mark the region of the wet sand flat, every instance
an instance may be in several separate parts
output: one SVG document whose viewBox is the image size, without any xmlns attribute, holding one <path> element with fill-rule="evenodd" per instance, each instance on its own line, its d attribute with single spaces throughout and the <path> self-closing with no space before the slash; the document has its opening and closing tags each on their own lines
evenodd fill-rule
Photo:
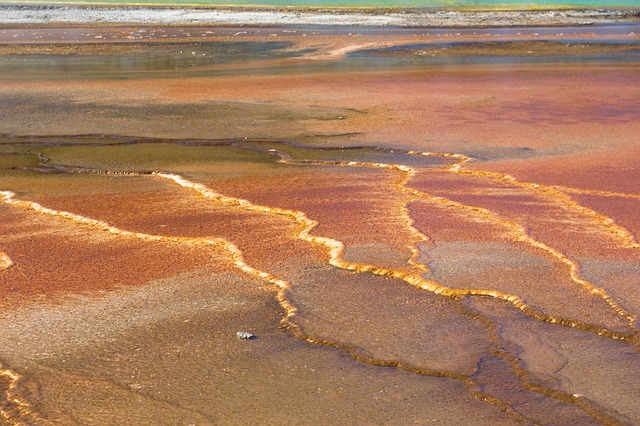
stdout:
<svg viewBox="0 0 640 426">
<path fill-rule="evenodd" d="M 433 424 L 462 425 L 531 424 L 638 424 L 639 312 L 638 176 L 640 72 L 636 26 L 438 30 L 432 28 L 168 27 L 126 25 L 0 29 L 0 296 L 0 416 L 9 424 Z M 237 332 L 249 332 L 254 338 L 239 339 Z"/>
</svg>

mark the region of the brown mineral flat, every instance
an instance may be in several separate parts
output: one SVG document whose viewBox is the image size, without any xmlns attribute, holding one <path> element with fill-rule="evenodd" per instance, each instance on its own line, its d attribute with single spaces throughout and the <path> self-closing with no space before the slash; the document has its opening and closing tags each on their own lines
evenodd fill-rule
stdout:
<svg viewBox="0 0 640 426">
<path fill-rule="evenodd" d="M 491 30 L 376 29 L 319 31 L 296 28 L 247 28 L 147 27 L 142 28 L 119 26 L 90 28 L 8 28 L 0 31 L 0 205 L 0 413 L 8 423 L 113 424 L 149 423 L 230 424 L 246 423 L 355 424 L 611 424 L 640 423 L 638 377 L 638 233 L 640 229 L 637 158 L 640 153 L 640 91 L 636 35 L 617 27 Z M 251 333 L 255 339 L 238 339 L 237 332 Z"/>
</svg>

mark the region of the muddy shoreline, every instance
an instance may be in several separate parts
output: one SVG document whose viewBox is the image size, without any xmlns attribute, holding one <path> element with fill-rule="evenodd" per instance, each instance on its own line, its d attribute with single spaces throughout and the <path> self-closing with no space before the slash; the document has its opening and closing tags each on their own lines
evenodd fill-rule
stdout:
<svg viewBox="0 0 640 426">
<path fill-rule="evenodd" d="M 315 25 L 443 28 L 441 27 L 498 27 L 584 25 L 640 22 L 640 9 L 582 9 L 473 11 L 455 10 L 330 8 L 234 7 L 224 6 L 200 7 L 118 6 L 34 5 L 0 5 L 0 28 L 28 25 L 54 25 L 58 24 L 73 25 L 147 24 L 178 25 L 238 25 L 253 26 L 276 25 Z"/>
</svg>

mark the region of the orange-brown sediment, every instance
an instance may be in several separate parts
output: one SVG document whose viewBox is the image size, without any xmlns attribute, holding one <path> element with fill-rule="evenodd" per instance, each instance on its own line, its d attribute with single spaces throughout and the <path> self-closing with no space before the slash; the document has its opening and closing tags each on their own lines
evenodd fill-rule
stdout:
<svg viewBox="0 0 640 426">
<path fill-rule="evenodd" d="M 213 64 L 130 79 L 67 76 L 54 82 L 8 74 L 0 87 L 0 98 L 11 102 L 11 113 L 0 114 L 2 168 L 0 172 L 0 276 L 3 311 L 0 317 L 2 415 L 7 422 L 59 422 L 108 423 L 104 408 L 108 404 L 137 419 L 125 400 L 140 402 L 140 423 L 157 416 L 196 423 L 236 421 L 240 411 L 254 419 L 302 422 L 307 409 L 330 424 L 348 413 L 363 423 L 406 421 L 456 423 L 460 406 L 472 406 L 473 424 L 576 422 L 583 424 L 616 424 L 640 421 L 640 413 L 628 395 L 637 395 L 638 333 L 637 267 L 639 263 L 637 174 L 633 159 L 639 146 L 637 63 L 562 62 L 429 66 L 332 69 L 349 51 L 386 45 L 442 41 L 495 42 L 498 34 L 301 36 L 281 33 L 291 49 L 317 48 L 296 58 L 261 58 L 237 64 Z M 256 404 L 246 411 L 224 389 L 236 383 L 235 393 Z M 75 380 L 96 399 L 81 400 L 67 385 Z M 370 401 L 381 400 L 389 417 L 382 418 Z M 236 331 L 256 332 L 252 341 L 237 340 Z M 525 31 L 512 37 L 528 43 L 536 38 Z M 237 40 L 253 42 L 263 37 L 244 33 Z M 421 393 L 432 386 L 448 396 Z M 282 405 L 264 400 L 273 391 Z M 622 42 L 633 36 L 619 34 L 609 38 Z"/>
</svg>

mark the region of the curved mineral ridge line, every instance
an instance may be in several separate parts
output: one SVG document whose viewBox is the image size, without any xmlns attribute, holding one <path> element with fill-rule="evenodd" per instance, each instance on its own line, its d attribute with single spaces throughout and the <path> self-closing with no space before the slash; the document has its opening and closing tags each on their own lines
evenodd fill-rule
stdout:
<svg viewBox="0 0 640 426">
<path fill-rule="evenodd" d="M 597 190 L 592 190 L 569 187 L 556 185 L 552 185 L 551 187 L 566 194 L 572 194 L 602 197 L 619 198 L 631 200 L 636 200 L 640 201 L 640 194 Z M 629 234 L 631 240 L 636 243 L 626 248 L 640 248 L 638 237 L 633 231 L 620 225 L 616 225 L 625 231 Z"/>
<path fill-rule="evenodd" d="M 636 194 L 620 192 L 616 192 L 600 190 L 593 190 L 578 188 L 569 187 L 557 185 L 551 185 L 551 187 L 560 191 L 564 192 L 568 192 L 583 195 L 590 195 L 606 197 L 613 197 L 635 199 L 640 200 L 640 194 Z"/>
<path fill-rule="evenodd" d="M 416 169 L 407 165 L 356 161 L 337 161 L 295 160 L 286 152 L 271 149 L 267 150 L 238 143 L 230 144 L 240 148 L 265 152 L 277 155 L 282 163 L 383 168 L 399 172 L 404 176 L 397 186 L 401 191 L 422 198 L 441 201 L 449 207 L 454 206 L 481 216 L 486 220 L 506 227 L 516 240 L 530 245 L 545 252 L 570 268 L 570 278 L 588 291 L 604 299 L 616 313 L 622 316 L 629 322 L 631 329 L 635 330 L 635 316 L 625 311 L 602 289 L 583 279 L 580 275 L 580 267 L 577 262 L 553 248 L 532 238 L 524 227 L 515 222 L 504 219 L 491 210 L 470 206 L 440 197 L 436 197 L 408 187 L 407 184 L 416 173 Z M 257 206 L 246 200 L 225 196 L 212 191 L 204 185 L 189 181 L 178 175 L 158 173 L 115 172 L 114 174 L 135 175 L 149 174 L 171 179 L 182 186 L 192 188 L 207 198 L 214 199 L 222 203 L 238 205 L 244 208 L 265 213 L 273 213 L 291 217 L 304 227 L 297 237 L 309 242 L 321 244 L 329 248 L 330 264 L 340 268 L 391 276 L 403 279 L 399 274 L 405 273 L 371 265 L 350 264 L 342 259 L 344 243 L 328 238 L 311 236 L 309 232 L 319 224 L 310 219 L 302 212 L 273 207 Z M 449 166 L 445 170 L 461 174 L 469 174 L 483 178 L 491 178 L 529 189 L 543 190 L 545 195 L 554 200 L 561 198 L 564 203 L 596 219 L 608 229 L 612 227 L 615 236 L 627 247 L 640 247 L 626 229 L 619 226 L 610 218 L 580 205 L 563 192 L 538 184 L 517 181 L 513 176 L 492 172 L 463 170 L 462 166 L 466 163 L 472 161 L 471 157 L 455 153 L 443 153 L 386 149 L 378 147 L 363 147 L 374 149 L 411 155 L 452 159 L 456 162 Z M 412 255 L 408 263 L 418 268 L 424 273 L 429 269 L 417 261 L 421 253 L 416 246 L 417 242 L 428 241 L 428 237 L 414 227 L 410 215 L 407 214 L 407 229 L 416 237 L 416 243 L 411 244 Z M 527 305 L 517 296 L 489 290 L 474 290 L 481 292 L 475 294 L 503 298 L 523 308 Z M 407 282 L 421 288 L 444 291 L 444 286 L 421 278 L 424 282 L 420 282 L 413 276 Z M 548 316 L 548 321 L 564 324 L 572 320 L 555 318 Z M 78 172 L 114 173 L 73 169 Z M 473 290 L 458 290 L 446 289 L 450 291 L 475 291 Z M 296 144 L 284 143 L 291 146 L 303 147 Z M 405 203 L 404 210 L 408 213 Z M 50 159 L 42 158 L 46 162 Z"/>
<path fill-rule="evenodd" d="M 503 294 L 498 292 L 478 290 L 453 290 L 418 276 L 371 265 L 358 264 L 346 261 L 342 258 L 344 243 L 330 238 L 314 236 L 309 234 L 319 223 L 309 218 L 303 212 L 273 207 L 256 205 L 247 200 L 225 196 L 214 191 L 202 184 L 194 182 L 176 174 L 154 173 L 160 177 L 171 180 L 181 186 L 194 190 L 202 196 L 226 204 L 237 205 L 252 211 L 280 214 L 293 218 L 304 227 L 297 236 L 306 241 L 324 245 L 329 248 L 331 265 L 339 268 L 361 272 L 368 272 L 378 275 L 399 278 L 412 285 L 448 297 L 456 298 L 462 295 L 475 295 L 490 296 L 509 301 L 529 316 L 542 321 L 559 324 L 589 331 L 596 331 L 597 327 L 592 325 L 554 317 L 538 313 L 515 296 Z M 310 343 L 335 348 L 361 362 L 372 365 L 398 368 L 413 373 L 432 376 L 446 377 L 463 381 L 470 388 L 476 388 L 471 392 L 476 398 L 500 407 L 520 420 L 527 420 L 524 416 L 505 402 L 480 392 L 477 383 L 471 378 L 453 373 L 430 371 L 398 361 L 377 360 L 370 356 L 364 355 L 358 348 L 345 344 L 314 338 L 304 333 L 300 327 L 285 320 L 295 315 L 296 311 L 284 318 L 282 324 L 289 329 L 295 337 Z M 573 403 L 592 417 L 609 425 L 617 424 L 615 420 L 604 414 L 592 403 L 584 398 L 580 401 L 574 396 L 565 392 L 533 384 L 528 381 L 523 385 L 526 389 L 543 394 L 567 403 Z M 348 162 L 347 165 L 388 168 L 405 171 L 408 175 L 412 175 L 411 169 L 404 166 L 391 165 L 379 163 L 370 163 Z M 510 364 L 515 373 L 528 378 L 530 373 L 514 364 L 517 360 L 513 355 L 505 351 L 503 356 Z M 627 336 L 602 328 L 597 330 L 598 334 L 616 339 L 628 340 Z M 293 306 L 286 298 L 286 293 L 278 293 L 278 300 L 287 311 L 283 301 Z M 416 233 L 421 232 L 414 228 Z"/>
<path fill-rule="evenodd" d="M 223 239 L 211 239 L 172 237 L 144 234 L 127 231 L 114 227 L 105 222 L 62 211 L 47 208 L 35 202 L 16 200 L 13 193 L 6 191 L 2 191 L 3 201 L 8 204 L 26 207 L 44 214 L 59 216 L 78 223 L 99 228 L 103 231 L 118 235 L 138 238 L 149 241 L 162 241 L 194 244 L 207 244 L 222 245 L 231 255 L 235 266 L 244 272 L 278 286 L 277 299 L 287 315 L 281 319 L 281 324 L 292 332 L 294 336 L 310 343 L 336 348 L 356 360 L 372 365 L 400 368 L 406 371 L 418 374 L 456 379 L 466 384 L 475 397 L 493 405 L 498 406 L 517 419 L 525 419 L 522 415 L 505 403 L 478 390 L 477 385 L 471 378 L 454 373 L 447 372 L 431 371 L 399 361 L 389 360 L 378 360 L 366 355 L 358 348 L 348 345 L 315 338 L 304 333 L 300 327 L 291 321 L 292 317 L 296 315 L 297 310 L 289 301 L 286 293 L 290 287 L 290 283 L 276 278 L 269 273 L 255 269 L 246 263 L 240 250 L 233 244 Z M 232 199 L 212 192 L 202 185 L 193 183 L 176 175 L 157 174 L 160 176 L 171 179 L 183 186 L 190 187 L 200 192 L 203 196 L 227 203 L 236 204 L 246 208 L 255 206 L 245 200 Z M 307 232 L 308 237 L 316 241 L 321 240 L 328 242 L 332 240 L 308 235 L 310 228 Z M 384 275 L 382 269 L 372 272 Z M 342 251 L 343 247 L 342 243 L 335 241 Z M 258 206 L 259 211 L 270 211 L 263 208 Z M 316 223 L 307 218 L 309 224 Z M 25 410 L 30 407 L 24 403 Z M 286 210 L 280 209 L 282 214 Z"/>
<path fill-rule="evenodd" d="M 4 252 L 0 252 L 0 272 L 9 268 L 14 265 L 14 263 L 12 259 L 5 253 Z"/>
<path fill-rule="evenodd" d="M 345 162 L 341 161 L 299 160 L 295 160 L 287 153 L 280 151 L 269 150 L 269 153 L 278 155 L 279 161 L 284 164 L 332 166 L 342 166 L 363 167 L 385 169 L 400 172 L 402 178 L 396 185 L 403 193 L 404 189 L 415 173 L 414 169 L 405 165 L 385 163 L 353 161 Z M 428 266 L 418 261 L 422 254 L 416 245 L 420 243 L 433 243 L 429 236 L 417 230 L 414 225 L 414 222 L 409 213 L 408 204 L 413 200 L 409 200 L 401 206 L 402 216 L 405 221 L 405 229 L 409 231 L 414 237 L 414 241 L 407 245 L 412 254 L 407 263 L 419 270 L 419 274 L 429 272 Z M 236 145 L 248 149 L 252 148 L 237 144 Z M 315 221 L 311 221 L 315 223 L 314 228 L 319 224 Z M 341 250 L 344 252 L 344 244 L 340 242 L 343 246 Z M 308 221 L 303 225 L 309 225 Z"/>
<path fill-rule="evenodd" d="M 279 289 L 277 299 L 287 314 L 281 321 L 282 325 L 290 330 L 294 336 L 310 343 L 331 347 L 337 349 L 356 360 L 372 365 L 394 367 L 419 374 L 456 379 L 465 383 L 476 398 L 500 407 L 516 419 L 526 419 L 506 403 L 479 391 L 477 383 L 470 377 L 447 372 L 429 371 L 400 361 L 388 360 L 378 360 L 364 354 L 360 348 L 348 345 L 315 338 L 304 333 L 301 328 L 289 320 L 298 312 L 286 296 L 290 283 L 276 278 L 266 272 L 260 271 L 246 264 L 239 249 L 225 239 L 210 240 L 221 244 L 231 253 L 235 266 L 247 273 L 275 285 Z M 344 244 L 335 240 L 310 235 L 311 230 L 317 226 L 317 222 L 310 219 L 302 212 L 254 205 L 247 200 L 238 199 L 217 194 L 205 186 L 187 180 L 177 175 L 151 173 L 172 180 L 182 186 L 194 189 L 206 198 L 212 198 L 222 203 L 236 205 L 253 210 L 290 216 L 305 227 L 299 232 L 298 237 L 310 242 L 323 244 L 329 248 L 330 262 L 333 266 L 386 276 L 394 276 L 392 270 L 371 265 L 364 265 L 347 262 L 340 258 L 344 251 Z M 615 420 L 603 414 L 589 401 L 575 395 L 542 387 L 534 383 L 527 382 L 522 385 L 526 388 L 553 397 L 562 401 L 575 404 L 596 419 L 606 424 L 616 424 Z M 402 173 L 403 178 L 398 185 L 405 193 L 416 195 L 406 185 L 413 175 L 414 171 L 411 167 L 378 163 L 350 162 L 332 162 L 336 165 L 378 167 L 396 170 Z M 525 311 L 526 306 L 517 306 L 528 315 L 543 321 L 579 328 L 588 327 L 588 331 L 594 331 L 595 326 L 547 316 L 536 317 Z M 407 225 L 420 241 L 424 241 L 427 237 L 414 227 L 411 218 L 408 214 L 407 203 L 403 207 L 407 220 Z M 410 151 L 406 153 L 454 158 L 461 162 L 468 158 L 457 154 L 418 153 Z M 607 334 L 608 330 L 602 329 L 600 334 L 610 337 L 626 340 L 626 336 L 619 334 Z M 398 277 L 413 285 L 424 284 L 421 282 L 411 283 L 411 273 Z M 526 371 L 512 366 L 513 371 L 518 375 L 528 375 Z M 143 176 L 150 173 L 132 173 L 124 172 L 115 174 Z M 435 293 L 455 298 L 458 296 L 435 291 Z M 504 359 L 513 358 L 512 354 L 505 352 Z M 92 172 L 88 170 L 74 170 L 78 172 Z M 135 235 L 127 230 L 124 235 Z M 498 218 L 496 213 L 484 209 Z M 108 231 L 112 233 L 115 228 L 111 227 Z M 94 221 L 101 225 L 106 223 L 99 221 Z M 203 239 L 190 239 L 200 241 L 207 241 Z M 412 256 L 413 261 L 417 261 L 417 257 Z M 465 208 L 476 209 L 469 205 Z M 467 293 L 472 296 L 478 293 Z"/>
<path fill-rule="evenodd" d="M 245 262 L 242 251 L 233 243 L 223 238 L 208 238 L 174 237 L 141 233 L 124 230 L 113 226 L 103 221 L 86 217 L 69 212 L 47 208 L 36 202 L 16 199 L 14 193 L 10 191 L 0 191 L 0 201 L 6 204 L 29 209 L 44 214 L 59 217 L 106 232 L 111 234 L 139 239 L 152 242 L 164 242 L 184 244 L 196 246 L 210 246 L 221 247 L 229 253 L 234 265 L 240 270 L 261 280 L 269 282 L 285 290 L 289 288 L 287 283 L 266 272 L 253 268 Z M 287 311 L 288 318 L 295 315 L 296 309 L 285 300 L 282 305 Z M 122 173 L 128 175 L 131 173 Z"/>
<path fill-rule="evenodd" d="M 0 361 L 0 379 L 5 378 L 8 382 L 7 388 L 4 396 L 7 402 L 0 402 L 0 416 L 5 419 L 8 424 L 13 425 L 19 425 L 28 424 L 32 421 L 38 424 L 51 424 L 50 422 L 38 415 L 27 401 L 17 395 L 21 382 L 25 380 L 23 376 L 12 370 L 6 367 Z M 28 419 L 28 423 L 24 422 Z"/>
<path fill-rule="evenodd" d="M 588 399 L 576 394 L 572 394 L 564 391 L 543 386 L 537 383 L 529 371 L 524 368 L 519 358 L 508 350 L 508 346 L 512 344 L 501 337 L 497 329 L 496 322 L 486 316 L 481 314 L 462 305 L 462 310 L 463 314 L 482 323 L 493 346 L 492 355 L 501 359 L 507 363 L 520 382 L 521 387 L 532 392 L 536 392 L 563 402 L 574 404 L 590 416 L 605 425 L 612 426 L 622 425 L 619 421 L 607 414 L 605 410 Z"/>
<path fill-rule="evenodd" d="M 303 328 L 290 320 L 297 314 L 298 310 L 287 298 L 287 294 L 291 286 L 290 282 L 275 278 L 274 282 L 268 277 L 274 278 L 269 274 L 262 271 L 254 270 L 264 279 L 278 286 L 277 300 L 285 312 L 285 316 L 280 321 L 282 326 L 290 331 L 294 337 L 312 344 L 336 349 L 355 360 L 370 365 L 376 366 L 397 368 L 408 372 L 427 376 L 448 378 L 463 382 L 467 386 L 474 397 L 499 408 L 518 421 L 529 420 L 504 402 L 480 391 L 475 381 L 467 376 L 451 372 L 429 370 L 397 360 L 381 360 L 364 353 L 362 349 L 355 346 L 342 343 L 314 337 L 304 332 Z M 324 237 L 313 236 L 309 234 L 319 223 L 308 218 L 304 212 L 273 207 L 255 205 L 248 200 L 226 196 L 216 192 L 204 185 L 187 179 L 179 175 L 158 172 L 153 175 L 170 180 L 181 186 L 195 191 L 205 198 L 228 205 L 235 205 L 252 211 L 282 215 L 292 218 L 297 222 L 304 226 L 298 234 L 299 238 L 309 242 L 325 245 L 330 250 L 330 264 L 341 268 L 354 270 L 342 264 L 336 265 L 335 260 L 344 252 L 344 244 L 339 241 Z M 371 272 L 378 275 L 389 275 L 385 269 L 369 265 L 370 269 L 358 269 L 357 272 Z"/>
<path fill-rule="evenodd" d="M 392 153 L 452 159 L 456 162 L 446 169 L 456 173 L 495 179 L 500 181 L 532 190 L 545 193 L 548 197 L 564 204 L 565 208 L 577 210 L 595 220 L 599 225 L 603 227 L 626 248 L 640 248 L 637 238 L 626 228 L 618 224 L 611 218 L 581 205 L 570 197 L 567 192 L 590 195 L 596 195 L 640 199 L 640 194 L 631 194 L 605 191 L 581 189 L 554 185 L 549 185 L 520 181 L 508 174 L 478 170 L 463 169 L 464 164 L 472 162 L 472 158 L 463 154 L 453 153 L 444 153 L 386 148 L 375 146 L 333 147 L 311 147 L 291 142 L 281 141 L 277 143 L 297 148 L 316 150 L 345 150 L 370 149 Z M 189 145 L 224 146 L 236 146 L 242 148 L 256 150 L 256 147 L 247 147 L 235 139 L 215 140 L 196 139 L 192 140 L 182 140 L 166 139 L 170 142 L 177 143 L 183 142 Z M 117 135 L 82 134 L 65 136 L 65 138 L 94 138 L 123 140 L 118 143 L 108 145 L 128 145 L 132 139 L 145 143 L 151 143 L 159 140 L 158 138 L 128 137 Z M 282 151 L 278 151 L 281 160 L 288 161 L 304 162 L 306 160 L 293 160 L 290 155 Z M 26 136 L 24 138 L 48 139 L 54 136 Z M 97 144 L 78 144 L 85 146 L 100 146 Z M 0 134 L 0 137 L 6 137 L 11 135 Z M 258 149 L 264 152 L 270 151 Z M 120 172 L 124 175 L 128 172 Z"/>
<path fill-rule="evenodd" d="M 0 202 L 17 207 L 33 210 L 42 214 L 60 217 L 76 223 L 116 235 L 141 239 L 145 241 L 156 241 L 197 245 L 222 246 L 229 253 L 235 267 L 252 276 L 275 285 L 278 289 L 276 298 L 286 315 L 280 320 L 281 326 L 287 329 L 297 338 L 313 344 L 337 349 L 355 360 L 369 365 L 398 368 L 411 373 L 435 377 L 449 378 L 463 382 L 473 396 L 485 402 L 498 407 L 516 420 L 528 420 L 506 403 L 480 391 L 475 382 L 467 376 L 453 372 L 429 370 L 397 360 L 380 360 L 366 354 L 359 348 L 355 346 L 313 337 L 305 333 L 302 328 L 291 320 L 299 312 L 286 296 L 292 284 L 287 281 L 279 279 L 267 272 L 259 270 L 247 264 L 240 249 L 229 241 L 222 238 L 209 239 L 201 238 L 173 237 L 146 234 L 123 230 L 100 220 L 89 218 L 69 212 L 47 208 L 36 202 L 16 199 L 12 191 L 0 191 Z M 235 199 L 217 194 L 200 184 L 190 182 L 177 175 L 154 173 L 155 175 L 170 179 L 183 186 L 194 189 L 207 198 L 212 198 L 227 204 L 239 205 L 254 210 L 254 205 L 245 200 Z M 5 395 L 17 407 L 20 416 L 29 416 L 44 424 L 47 423 L 38 417 L 27 402 L 12 395 L 22 377 L 11 370 L 3 370 L 0 363 L 0 376 L 5 375 L 11 379 L 11 383 Z M 1 411 L 2 415 L 7 417 L 8 421 L 12 421 L 9 411 Z M 121 173 L 129 176 L 133 173 Z M 20 418 L 14 424 L 20 424 Z M 315 239 L 320 237 L 309 237 Z"/>
<path fill-rule="evenodd" d="M 430 201 L 438 205 L 460 210 L 477 217 L 487 222 L 500 225 L 508 229 L 508 233 L 514 241 L 521 242 L 529 245 L 546 253 L 569 268 L 569 273 L 571 280 L 591 293 L 596 295 L 603 299 L 616 313 L 626 319 L 631 329 L 635 331 L 635 324 L 636 316 L 628 312 L 617 304 L 617 302 L 604 290 L 583 279 L 580 275 L 580 267 L 578 263 L 559 251 L 531 237 L 525 228 L 521 225 L 515 222 L 503 218 L 493 211 L 480 207 L 463 204 L 443 197 L 435 196 L 429 194 L 415 189 L 408 189 L 417 196 Z"/>
<path fill-rule="evenodd" d="M 583 279 L 580 275 L 580 267 L 578 263 L 559 251 L 531 237 L 528 232 L 522 225 L 504 218 L 492 211 L 484 208 L 467 205 L 441 197 L 436 197 L 421 191 L 407 187 L 408 183 L 417 171 L 410 166 L 384 163 L 364 162 L 319 161 L 315 160 L 293 160 L 289 154 L 276 151 L 282 163 L 297 164 L 328 165 L 385 168 L 400 172 L 404 176 L 398 186 L 401 191 L 422 198 L 427 198 L 437 203 L 467 211 L 479 216 L 483 219 L 507 228 L 511 236 L 517 241 L 522 242 L 545 252 L 568 267 L 571 280 L 591 293 L 600 297 L 619 315 L 625 318 L 632 330 L 636 330 L 635 326 L 636 316 L 628 312 L 621 307 L 602 289 Z M 458 162 L 448 168 L 461 173 L 458 166 L 472 159 L 460 154 L 453 154 L 411 151 L 404 151 L 405 154 L 458 159 Z M 428 240 L 428 237 L 415 228 L 408 214 L 408 229 L 420 240 Z M 420 253 L 417 247 L 413 244 L 410 262 L 417 263 Z M 499 292 L 493 292 L 492 297 L 517 297 Z M 596 212 L 592 212 L 596 215 L 602 216 L 612 222 L 613 220 Z M 574 204 L 585 210 L 590 210 L 574 202 Z M 538 184 L 527 184 L 536 188 Z M 429 271 L 425 264 L 424 272 Z M 518 302 L 524 304 L 519 298 Z"/>
<path fill-rule="evenodd" d="M 479 314 L 469 316 L 483 323 L 496 349 L 492 354 L 503 359 L 510 367 L 516 376 L 520 377 L 522 387 L 530 391 L 539 393 L 563 402 L 574 404 L 594 419 L 606 425 L 617 425 L 621 424 L 616 419 L 608 415 L 601 407 L 589 400 L 578 395 L 543 386 L 535 382 L 530 372 L 523 368 L 519 359 L 506 349 L 508 343 L 499 336 L 494 322 L 488 318 Z M 491 218 L 491 222 L 509 226 L 510 233 L 517 235 L 516 239 L 548 252 L 564 263 L 571 262 L 569 258 L 556 250 L 530 237 L 525 228 L 514 222 L 505 220 L 495 213 L 489 210 L 465 205 L 451 201 L 460 207 L 469 208 L 475 212 L 483 213 L 483 219 Z M 431 195 L 409 188 L 407 184 L 415 174 L 416 170 L 410 167 L 379 163 L 347 162 L 339 162 L 331 161 L 331 165 L 353 166 L 387 168 L 401 172 L 403 176 L 402 180 L 397 185 L 402 192 L 415 195 L 421 198 L 425 196 L 432 197 Z M 580 277 L 577 264 L 572 263 L 571 276 L 573 280 L 604 298 L 613 309 L 628 320 L 632 329 L 635 318 L 621 309 L 603 290 L 595 287 Z M 406 203 L 403 208 L 407 222 L 408 229 L 422 241 L 432 241 L 415 227 Z M 445 154 L 421 152 L 405 152 L 413 155 L 435 156 L 461 159 L 464 157 L 457 154 Z M 292 159 L 287 153 L 280 162 L 296 164 L 302 162 L 308 164 L 324 165 L 326 162 L 304 160 L 298 161 Z M 412 256 L 408 263 L 416 265 L 423 265 L 424 272 L 428 272 L 428 267 L 418 262 L 420 251 L 413 245 Z"/>
<path fill-rule="evenodd" d="M 473 160 L 471 158 L 463 155 L 458 155 L 460 161 L 447 169 L 450 171 L 459 174 L 491 179 L 538 192 L 555 201 L 562 205 L 565 209 L 577 211 L 593 219 L 596 223 L 607 231 L 614 239 L 618 240 L 623 248 L 640 249 L 640 245 L 633 234 L 629 230 L 618 224 L 611 218 L 579 204 L 563 191 L 553 186 L 549 185 L 521 181 L 511 175 L 503 173 L 475 170 L 463 169 L 464 164 Z"/>
<path fill-rule="evenodd" d="M 604 299 L 607 304 L 619 315 L 624 317 L 629 323 L 631 329 L 635 330 L 635 324 L 636 316 L 623 309 L 602 289 L 583 279 L 580 275 L 580 265 L 565 254 L 531 237 L 526 229 L 520 224 L 506 219 L 491 210 L 480 207 L 466 205 L 443 197 L 437 197 L 415 189 L 404 186 L 404 190 L 423 198 L 427 198 L 437 203 L 467 211 L 488 221 L 506 227 L 515 240 L 528 244 L 547 253 L 569 267 L 571 279 L 577 284 Z M 470 162 L 472 158 L 459 154 L 446 154 L 412 151 L 407 151 L 407 154 L 430 156 L 443 156 L 458 159 L 457 163 L 450 166 L 448 170 L 457 173 L 492 178 L 518 186 L 543 192 L 547 197 L 564 204 L 566 208 L 572 208 L 597 220 L 599 224 L 612 233 L 624 248 L 640 248 L 633 235 L 625 228 L 615 223 L 613 219 L 585 207 L 574 201 L 570 196 L 550 186 L 533 183 L 519 181 L 513 176 L 493 172 L 466 170 L 461 168 L 464 163 Z"/>
<path fill-rule="evenodd" d="M 628 312 L 618 305 L 605 290 L 597 287 L 580 276 L 580 264 L 563 253 L 531 237 L 526 229 L 518 223 L 503 218 L 493 211 L 484 208 L 466 205 L 441 197 L 436 197 L 414 190 L 417 196 L 420 192 L 426 197 L 455 208 L 463 209 L 490 221 L 507 227 L 517 241 L 521 241 L 546 252 L 570 268 L 570 276 L 572 280 L 592 293 L 598 295 L 610 305 L 612 309 L 627 320 L 632 330 L 636 330 L 635 322 L 636 316 Z M 521 181 L 510 175 L 501 173 L 461 169 L 464 164 L 471 161 L 471 157 L 459 156 L 460 161 L 448 168 L 451 172 L 496 180 L 542 193 L 548 198 L 558 202 L 568 210 L 576 210 L 592 218 L 601 226 L 625 248 L 636 249 L 640 247 L 634 235 L 627 229 L 619 225 L 611 218 L 581 205 L 564 192 L 551 186 Z"/>
<path fill-rule="evenodd" d="M 415 223 L 410 213 L 409 206 L 414 200 L 410 200 L 402 206 L 403 215 L 406 219 L 406 227 L 416 237 L 417 241 L 416 243 L 410 245 L 411 255 L 408 261 L 409 264 L 419 269 L 421 275 L 430 272 L 429 265 L 419 260 L 422 255 L 422 252 L 418 246 L 419 243 L 428 243 L 432 245 L 435 245 L 434 241 L 427 235 L 416 228 Z"/>
<path fill-rule="evenodd" d="M 300 224 L 303 228 L 297 233 L 297 238 L 312 243 L 323 245 L 328 248 L 329 264 L 338 268 L 358 272 L 367 272 L 376 275 L 400 279 L 418 288 L 440 295 L 451 298 L 458 298 L 462 296 L 487 296 L 507 301 L 527 315 L 540 321 L 579 329 L 617 340 L 630 341 L 633 336 L 579 321 L 549 315 L 538 312 L 527 304 L 518 296 L 493 290 L 471 289 L 453 289 L 422 277 L 420 274 L 414 274 L 379 266 L 345 261 L 343 255 L 345 248 L 344 243 L 334 239 L 326 237 L 311 235 L 312 230 L 317 227 L 318 222 L 309 218 L 304 212 L 274 207 L 257 205 L 245 199 L 230 197 L 216 192 L 202 184 L 191 181 L 179 175 L 156 172 L 152 174 L 173 181 L 180 186 L 194 190 L 205 198 L 229 205 L 236 205 L 252 211 L 275 214 L 290 217 Z M 344 165 L 364 165 L 368 167 L 381 167 L 410 172 L 412 168 L 405 166 L 389 165 L 378 163 L 345 162 Z"/>
<path fill-rule="evenodd" d="M 69 212 L 47 208 L 36 202 L 16 199 L 14 193 L 10 191 L 0 191 L 0 202 L 17 207 L 29 209 L 42 214 L 60 217 L 70 221 L 116 235 L 140 239 L 144 241 L 178 243 L 199 246 L 199 245 L 222 247 L 229 253 L 234 265 L 239 269 L 249 275 L 272 284 L 278 287 L 278 301 L 287 314 L 280 322 L 290 328 L 294 329 L 298 326 L 288 320 L 296 314 L 297 310 L 287 299 L 286 293 L 290 286 L 286 281 L 281 280 L 266 272 L 254 268 L 245 262 L 242 251 L 231 242 L 221 238 L 210 239 L 202 238 L 172 237 L 146 234 L 124 230 L 113 226 L 103 221 L 89 218 Z M 35 417 L 28 403 L 12 396 L 12 392 L 16 388 L 21 376 L 11 370 L 0 369 L 0 376 L 10 377 L 11 382 L 6 394 L 6 399 L 15 405 L 21 416 L 30 416 Z M 8 420 L 12 422 L 9 412 L 4 410 L 0 411 Z"/>
</svg>

